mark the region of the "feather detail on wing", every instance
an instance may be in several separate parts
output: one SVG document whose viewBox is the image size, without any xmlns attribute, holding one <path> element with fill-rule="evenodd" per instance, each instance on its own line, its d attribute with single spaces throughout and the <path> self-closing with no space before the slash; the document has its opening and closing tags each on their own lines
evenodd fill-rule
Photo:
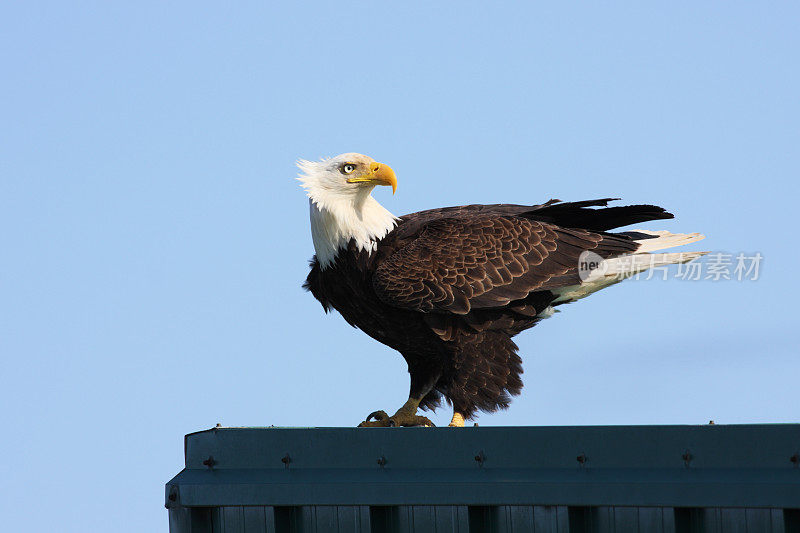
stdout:
<svg viewBox="0 0 800 533">
<path fill-rule="evenodd" d="M 521 216 L 500 216 L 492 214 L 468 213 L 456 218 L 439 218 L 426 223 L 418 235 L 383 261 L 375 271 L 373 285 L 379 298 L 387 304 L 423 312 L 450 312 L 463 315 L 475 309 L 500 307 L 525 297 L 533 291 L 545 290 L 578 282 L 577 270 L 580 254 L 590 249 L 604 258 L 632 252 L 639 246 L 629 237 L 560 227 Z"/>
</svg>

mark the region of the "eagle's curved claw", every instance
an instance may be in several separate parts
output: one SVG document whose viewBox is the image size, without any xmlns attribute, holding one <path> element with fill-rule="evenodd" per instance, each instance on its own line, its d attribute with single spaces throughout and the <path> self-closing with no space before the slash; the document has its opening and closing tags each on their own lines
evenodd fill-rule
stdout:
<svg viewBox="0 0 800 533">
<path fill-rule="evenodd" d="M 388 427 L 388 423 L 389 417 L 385 411 L 379 410 L 371 413 L 366 417 L 365 421 L 361 422 L 357 427 Z"/>
<path fill-rule="evenodd" d="M 377 421 L 383 421 L 389 419 L 389 418 L 388 414 L 384 411 L 383 410 L 379 410 L 371 413 L 365 418 L 367 422 L 374 418 Z"/>
</svg>

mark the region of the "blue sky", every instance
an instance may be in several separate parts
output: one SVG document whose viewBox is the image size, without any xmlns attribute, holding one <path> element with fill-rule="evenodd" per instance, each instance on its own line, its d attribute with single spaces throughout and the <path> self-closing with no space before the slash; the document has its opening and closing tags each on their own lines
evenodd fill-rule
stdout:
<svg viewBox="0 0 800 533">
<path fill-rule="evenodd" d="M 693 3 L 656 7 L 622 3 L 568 9 L 517 3 L 328 3 L 291 5 L 139 2 L 134 4 L 18 2 L 0 6 L 0 212 L 2 261 L 0 323 L 2 426 L 0 478 L 5 486 L 0 511 L 10 531 L 166 531 L 163 485 L 182 465 L 182 435 L 215 425 L 353 426 L 374 409 L 394 410 L 407 398 L 408 378 L 402 357 L 330 315 L 301 287 L 312 252 L 306 199 L 295 181 L 294 161 L 358 150 L 393 166 L 400 182 L 396 196 L 377 190 L 375 196 L 396 215 L 444 205 L 621 197 L 628 203 L 658 203 L 678 217 L 648 228 L 704 232 L 709 238 L 693 249 L 764 255 L 758 281 L 630 281 L 580 302 L 517 338 L 523 355 L 526 387 L 507 412 L 479 418 L 481 425 L 742 423 L 797 421 L 796 276 L 800 258 L 795 237 L 800 135 L 797 4 Z M 433 420 L 446 424 L 450 414 L 442 409 Z"/>
</svg>

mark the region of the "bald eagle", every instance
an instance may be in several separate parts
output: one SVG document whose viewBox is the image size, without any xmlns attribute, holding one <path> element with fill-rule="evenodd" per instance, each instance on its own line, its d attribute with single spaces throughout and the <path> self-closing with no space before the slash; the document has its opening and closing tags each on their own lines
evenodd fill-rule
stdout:
<svg viewBox="0 0 800 533">
<path fill-rule="evenodd" d="M 551 315 L 556 307 L 581 298 L 650 267 L 691 261 L 706 252 L 651 254 L 655 251 L 703 239 L 700 234 L 677 234 L 640 230 L 612 234 L 608 230 L 636 223 L 674 217 L 654 204 L 606 207 L 611 198 L 576 202 L 552 200 L 539 205 L 469 205 L 434 209 L 396 217 L 370 196 L 375 185 L 397 187 L 396 173 L 389 167 L 361 154 L 349 153 L 319 161 L 299 161 L 299 181 L 309 197 L 311 231 L 315 254 L 310 263 L 311 270 L 303 286 L 321 303 L 325 311 L 337 310 L 347 322 L 378 341 L 400 352 L 407 362 L 410 379 L 410 397 L 392 417 L 379 410 L 368 415 L 360 427 L 433 425 L 428 418 L 418 415 L 418 409 L 436 409 L 444 398 L 454 409 L 451 426 L 461 426 L 480 411 L 491 412 L 508 407 L 511 397 L 520 394 L 522 366 L 513 337 Z"/>
</svg>

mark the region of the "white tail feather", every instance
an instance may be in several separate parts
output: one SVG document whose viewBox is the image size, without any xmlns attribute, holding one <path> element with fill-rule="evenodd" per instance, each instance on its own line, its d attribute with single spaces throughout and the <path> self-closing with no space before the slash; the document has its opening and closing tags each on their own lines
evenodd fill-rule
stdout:
<svg viewBox="0 0 800 533">
<path fill-rule="evenodd" d="M 603 267 L 592 270 L 582 284 L 591 283 L 606 278 L 619 278 L 618 282 L 622 280 L 652 268 L 673 264 L 683 264 L 698 258 L 709 252 L 679 252 L 677 253 L 667 253 L 653 254 L 649 253 L 625 255 L 603 261 Z"/>
<path fill-rule="evenodd" d="M 660 250 L 693 243 L 701 240 L 706 237 L 700 233 L 680 234 L 676 234 L 665 231 L 631 230 L 640 233 L 656 236 L 658 237 L 636 240 L 634 241 L 640 243 L 640 247 L 636 251 L 636 253 L 648 253 Z"/>
<path fill-rule="evenodd" d="M 709 252 L 687 252 L 654 254 L 650 252 L 687 244 L 701 240 L 706 237 L 698 233 L 684 234 L 675 234 L 665 231 L 631 230 L 636 232 L 657 236 L 652 238 L 637 240 L 641 245 L 636 253 L 603 260 L 598 268 L 591 270 L 579 285 L 568 286 L 551 291 L 558 297 L 552 302 L 556 304 L 569 302 L 582 298 L 625 279 L 652 268 L 675 264 L 687 263 L 704 255 Z"/>
</svg>

